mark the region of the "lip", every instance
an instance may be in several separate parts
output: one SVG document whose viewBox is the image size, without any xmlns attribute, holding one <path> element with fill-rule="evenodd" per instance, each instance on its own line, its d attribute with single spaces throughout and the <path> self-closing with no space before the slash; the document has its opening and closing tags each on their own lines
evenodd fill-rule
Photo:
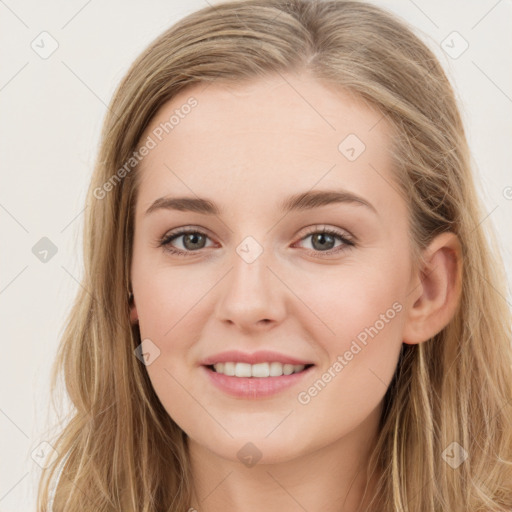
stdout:
<svg viewBox="0 0 512 512">
<path fill-rule="evenodd" d="M 222 362 L 239 362 L 251 364 L 254 364 L 266 362 L 278 362 L 283 364 L 304 365 L 315 364 L 311 361 L 301 360 L 294 357 L 269 350 L 263 350 L 250 354 L 242 352 L 238 350 L 231 350 L 229 351 L 225 351 L 209 357 L 200 362 L 201 365 L 208 366 Z"/>
<path fill-rule="evenodd" d="M 229 376 L 216 372 L 208 366 L 201 366 L 200 370 L 204 372 L 213 385 L 225 393 L 236 398 L 251 399 L 265 398 L 291 388 L 296 385 L 312 372 L 314 366 L 311 366 L 298 373 L 276 377 L 265 377 L 261 378 L 255 377 L 241 377 Z"/>
</svg>

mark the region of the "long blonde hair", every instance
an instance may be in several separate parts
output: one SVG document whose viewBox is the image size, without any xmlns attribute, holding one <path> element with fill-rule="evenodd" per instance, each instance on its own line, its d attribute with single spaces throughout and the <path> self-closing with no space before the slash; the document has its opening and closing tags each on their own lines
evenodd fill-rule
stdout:
<svg viewBox="0 0 512 512">
<path fill-rule="evenodd" d="M 378 441 L 370 463 L 383 474 L 378 483 L 379 511 L 449 512 L 512 511 L 512 387 L 511 320 L 506 301 L 505 274 L 491 225 L 485 233 L 482 219 L 486 218 L 475 190 L 470 152 L 452 88 L 436 57 L 400 19 L 373 5 L 355 1 L 277 0 L 243 0 L 217 4 L 191 14 L 164 32 L 137 58 L 116 91 L 105 118 L 99 153 L 88 192 L 84 234 L 84 277 L 66 324 L 52 376 L 52 394 L 61 374 L 74 409 L 69 420 L 53 442 L 59 458 L 44 472 L 39 485 L 38 511 L 49 511 L 50 488 L 58 481 L 53 498 L 53 512 L 188 511 L 192 484 L 185 434 L 168 415 L 155 394 L 144 366 L 133 354 L 141 341 L 138 326 L 130 326 L 128 297 L 138 168 L 118 174 L 141 142 L 141 136 L 159 108 L 187 86 L 201 82 L 238 83 L 289 71 L 307 70 L 321 82 L 350 91 L 380 110 L 392 127 L 396 182 L 409 207 L 411 240 L 417 257 L 437 233 L 451 231 L 458 235 L 462 248 L 462 289 L 459 307 L 450 324 L 434 337 L 417 345 L 403 345 L 396 373 L 386 394 Z M 467 453 L 467 459 L 456 468 L 446 462 L 446 453 Z"/>
</svg>

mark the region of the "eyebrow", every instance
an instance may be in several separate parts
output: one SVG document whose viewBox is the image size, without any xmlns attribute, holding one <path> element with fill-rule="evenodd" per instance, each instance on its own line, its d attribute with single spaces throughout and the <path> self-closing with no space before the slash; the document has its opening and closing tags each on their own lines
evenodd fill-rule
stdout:
<svg viewBox="0 0 512 512">
<path fill-rule="evenodd" d="M 378 214 L 374 206 L 363 198 L 351 192 L 344 190 L 318 190 L 299 193 L 291 196 L 281 203 L 280 208 L 282 212 L 301 211 L 312 209 L 333 204 L 345 203 L 365 206 L 376 214 Z M 193 212 L 208 215 L 219 215 L 222 213 L 219 207 L 212 201 L 208 199 L 196 197 L 174 197 L 167 196 L 156 199 L 146 211 L 145 215 L 161 209 Z"/>
</svg>

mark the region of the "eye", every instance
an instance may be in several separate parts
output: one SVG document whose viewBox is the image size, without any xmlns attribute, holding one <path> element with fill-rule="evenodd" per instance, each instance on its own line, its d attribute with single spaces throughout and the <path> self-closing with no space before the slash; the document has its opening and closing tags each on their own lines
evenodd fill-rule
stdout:
<svg viewBox="0 0 512 512">
<path fill-rule="evenodd" d="M 158 246 L 164 247 L 164 250 L 180 256 L 187 256 L 187 253 L 195 252 L 204 248 L 204 243 L 209 237 L 203 232 L 195 228 L 183 228 L 178 231 L 167 234 L 160 240 L 158 242 Z M 171 245 L 171 242 L 180 238 L 183 237 L 182 242 L 185 250 L 176 248 Z"/>
<path fill-rule="evenodd" d="M 329 255 L 341 252 L 346 250 L 356 245 L 351 236 L 346 233 L 330 228 L 326 228 L 321 226 L 314 226 L 300 241 L 310 238 L 313 249 L 308 249 L 309 254 L 317 255 L 320 253 L 323 255 Z M 336 247 L 334 244 L 336 239 L 340 240 L 341 244 Z"/>
</svg>

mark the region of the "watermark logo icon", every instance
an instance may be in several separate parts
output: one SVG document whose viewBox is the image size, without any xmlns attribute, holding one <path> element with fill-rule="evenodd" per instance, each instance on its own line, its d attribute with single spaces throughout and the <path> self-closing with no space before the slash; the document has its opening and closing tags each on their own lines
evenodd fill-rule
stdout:
<svg viewBox="0 0 512 512">
<path fill-rule="evenodd" d="M 236 250 L 237 254 L 247 263 L 249 264 L 253 262 L 262 254 L 263 250 L 262 246 L 251 236 L 247 236 L 237 247 Z"/>
<path fill-rule="evenodd" d="M 148 366 L 152 364 L 160 355 L 160 350 L 158 346 L 150 339 L 146 338 L 138 345 L 134 351 L 135 356 L 145 365 Z"/>
<path fill-rule="evenodd" d="M 54 463 L 58 456 L 58 453 L 49 442 L 44 441 L 39 444 L 31 453 L 31 458 L 43 469 L 50 467 Z"/>
<path fill-rule="evenodd" d="M 58 49 L 59 45 L 56 39 L 50 34 L 46 31 L 42 31 L 31 43 L 31 47 L 35 53 L 37 53 L 39 57 L 45 60 L 47 59 Z"/>
<path fill-rule="evenodd" d="M 42 237 L 32 248 L 32 253 L 43 263 L 47 263 L 57 253 L 58 249 L 56 245 L 47 237 Z"/>
<path fill-rule="evenodd" d="M 362 140 L 354 134 L 352 133 L 345 137 L 338 146 L 339 152 L 348 160 L 352 162 L 354 161 L 365 151 L 366 147 Z"/>
<path fill-rule="evenodd" d="M 454 441 L 442 452 L 442 456 L 445 461 L 454 469 L 458 468 L 468 457 L 468 452 L 458 443 Z"/>
<path fill-rule="evenodd" d="M 469 48 L 469 44 L 465 38 L 457 31 L 452 31 L 441 43 L 441 47 L 447 55 L 454 59 L 458 58 Z"/>
<path fill-rule="evenodd" d="M 260 460 L 262 456 L 262 452 L 252 443 L 248 442 L 237 452 L 237 456 L 240 461 L 246 466 L 250 468 L 254 466 Z"/>
</svg>

